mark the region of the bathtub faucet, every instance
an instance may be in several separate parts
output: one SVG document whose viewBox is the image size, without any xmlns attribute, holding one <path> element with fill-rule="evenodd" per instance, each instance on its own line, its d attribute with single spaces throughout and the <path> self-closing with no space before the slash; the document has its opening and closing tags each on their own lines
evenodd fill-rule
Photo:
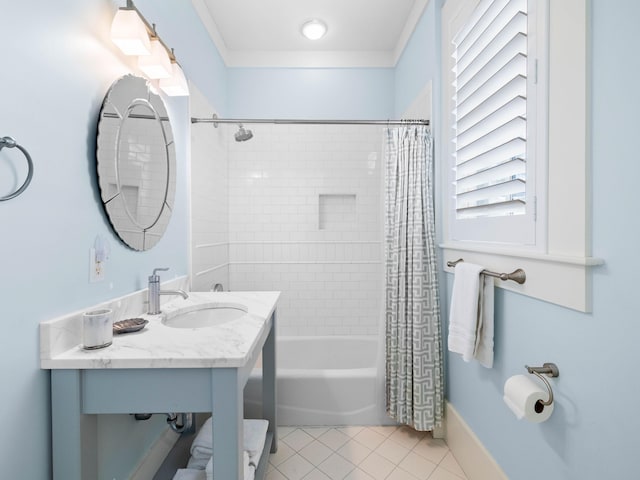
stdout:
<svg viewBox="0 0 640 480">
<path fill-rule="evenodd" d="M 152 275 L 148 277 L 148 301 L 149 305 L 147 314 L 156 315 L 161 313 L 160 306 L 160 295 L 181 295 L 183 299 L 188 299 L 188 294 L 182 290 L 160 290 L 160 276 L 156 273 L 159 271 L 166 271 L 170 268 L 157 268 L 153 270 Z"/>
</svg>

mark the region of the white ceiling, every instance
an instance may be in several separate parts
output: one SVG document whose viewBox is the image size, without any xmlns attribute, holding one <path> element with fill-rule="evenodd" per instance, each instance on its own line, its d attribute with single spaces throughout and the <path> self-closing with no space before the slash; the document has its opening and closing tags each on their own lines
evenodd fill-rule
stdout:
<svg viewBox="0 0 640 480">
<path fill-rule="evenodd" d="M 227 66 L 320 67 L 390 67 L 394 66 L 429 0 L 191 0 L 194 6 L 222 56 Z M 314 42 L 306 39 L 300 33 L 301 24 L 312 18 L 320 18 L 328 24 L 328 32 L 322 39 Z"/>
</svg>

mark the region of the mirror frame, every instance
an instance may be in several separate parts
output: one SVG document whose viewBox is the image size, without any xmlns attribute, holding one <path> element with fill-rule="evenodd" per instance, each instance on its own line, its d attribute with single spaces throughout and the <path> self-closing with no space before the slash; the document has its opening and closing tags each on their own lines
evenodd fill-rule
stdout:
<svg viewBox="0 0 640 480">
<path fill-rule="evenodd" d="M 96 152 L 98 181 L 102 203 L 112 228 L 124 244 L 136 251 L 146 251 L 157 244 L 168 227 L 175 199 L 175 173 L 176 169 L 175 150 L 171 125 L 164 102 L 145 78 L 129 75 L 125 75 L 113 83 L 105 96 L 99 115 Z M 152 213 L 145 223 L 131 211 L 125 188 L 132 185 L 144 185 L 148 190 L 136 187 L 136 200 L 155 201 L 152 205 L 144 205 L 143 210 Z M 134 148 L 127 150 L 127 143 L 133 132 L 128 124 L 130 119 L 154 122 L 145 131 L 150 131 L 150 135 L 134 135 L 135 140 L 129 144 Z M 148 185 L 154 171 L 160 174 Z M 135 159 L 127 169 L 129 158 Z M 159 167 L 152 162 L 163 162 Z M 135 167 L 140 168 L 136 176 Z M 141 107 L 146 113 L 139 113 Z M 152 167 L 144 170 L 145 165 Z M 155 133 L 155 141 L 151 144 Z"/>
</svg>

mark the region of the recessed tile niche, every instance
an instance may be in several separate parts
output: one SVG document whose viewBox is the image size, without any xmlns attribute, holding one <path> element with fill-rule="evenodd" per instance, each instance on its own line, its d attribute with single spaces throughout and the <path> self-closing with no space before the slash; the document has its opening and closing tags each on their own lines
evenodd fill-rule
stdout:
<svg viewBox="0 0 640 480">
<path fill-rule="evenodd" d="M 337 231 L 354 230 L 356 221 L 356 194 L 319 194 L 319 230 Z"/>
</svg>

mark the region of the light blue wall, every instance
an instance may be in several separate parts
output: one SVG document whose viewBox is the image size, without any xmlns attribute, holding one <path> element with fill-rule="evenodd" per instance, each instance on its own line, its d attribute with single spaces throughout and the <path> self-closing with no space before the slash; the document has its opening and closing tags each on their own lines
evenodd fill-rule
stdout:
<svg viewBox="0 0 640 480">
<path fill-rule="evenodd" d="M 112 232 L 101 206 L 95 174 L 95 130 L 100 105 L 108 88 L 117 77 L 135 70 L 111 44 L 108 33 L 115 8 L 110 0 L 67 0 L 63 2 L 38 2 L 36 15 L 33 2 L 3 2 L 0 31 L 3 61 L 0 79 L 0 136 L 11 135 L 30 151 L 35 165 L 34 179 L 26 192 L 16 199 L 0 203 L 0 320 L 4 324 L 0 347 L 0 409 L 3 413 L 3 427 L 0 433 L 0 478 L 39 480 L 50 478 L 50 434 L 49 373 L 39 369 L 38 323 L 145 287 L 147 275 L 158 265 L 172 268 L 167 278 L 188 273 L 187 163 L 188 131 L 188 99 L 176 98 L 166 101 L 174 126 L 177 161 L 177 192 L 174 213 L 165 237 L 150 252 L 138 253 L 123 246 Z M 163 31 L 163 39 L 176 48 L 185 71 L 195 79 L 216 105 L 224 105 L 225 75 L 216 52 L 188 2 L 140 0 L 136 5 Z M 113 248 L 104 283 L 88 284 L 89 250 L 97 233 L 107 238 Z M 105 467 L 105 477 L 122 479 L 132 466 L 122 463 Z M 140 427 L 146 436 L 161 427 L 163 418 Z M 147 445 L 132 445 L 143 453 Z"/>
<path fill-rule="evenodd" d="M 448 380 L 449 399 L 512 480 L 531 480 L 541 478 L 578 480 L 635 478 L 638 474 L 638 436 L 640 420 L 636 410 L 640 397 L 638 376 L 640 326 L 637 303 L 638 240 L 640 221 L 637 212 L 637 180 L 640 174 L 636 141 L 640 106 L 633 82 L 640 76 L 640 58 L 638 51 L 637 20 L 640 16 L 640 4 L 634 0 L 592 0 L 592 116 L 592 163 L 591 172 L 593 214 L 593 255 L 604 259 L 607 265 L 593 269 L 593 314 L 583 314 L 502 290 L 496 290 L 496 355 L 494 368 L 490 370 L 462 362 L 457 355 L 449 356 Z M 517 421 L 502 401 L 503 384 L 510 375 L 524 373 L 523 364 L 540 364 L 546 361 L 556 362 L 561 371 L 556 383 L 556 408 L 550 420 L 540 425 Z M 450 278 L 445 293 L 450 292 Z"/>
<path fill-rule="evenodd" d="M 367 119 L 385 119 L 393 117 L 394 109 L 392 92 L 394 88 L 394 71 L 390 68 L 228 68 L 228 88 L 230 116 L 236 118 L 254 118 Z"/>
</svg>

